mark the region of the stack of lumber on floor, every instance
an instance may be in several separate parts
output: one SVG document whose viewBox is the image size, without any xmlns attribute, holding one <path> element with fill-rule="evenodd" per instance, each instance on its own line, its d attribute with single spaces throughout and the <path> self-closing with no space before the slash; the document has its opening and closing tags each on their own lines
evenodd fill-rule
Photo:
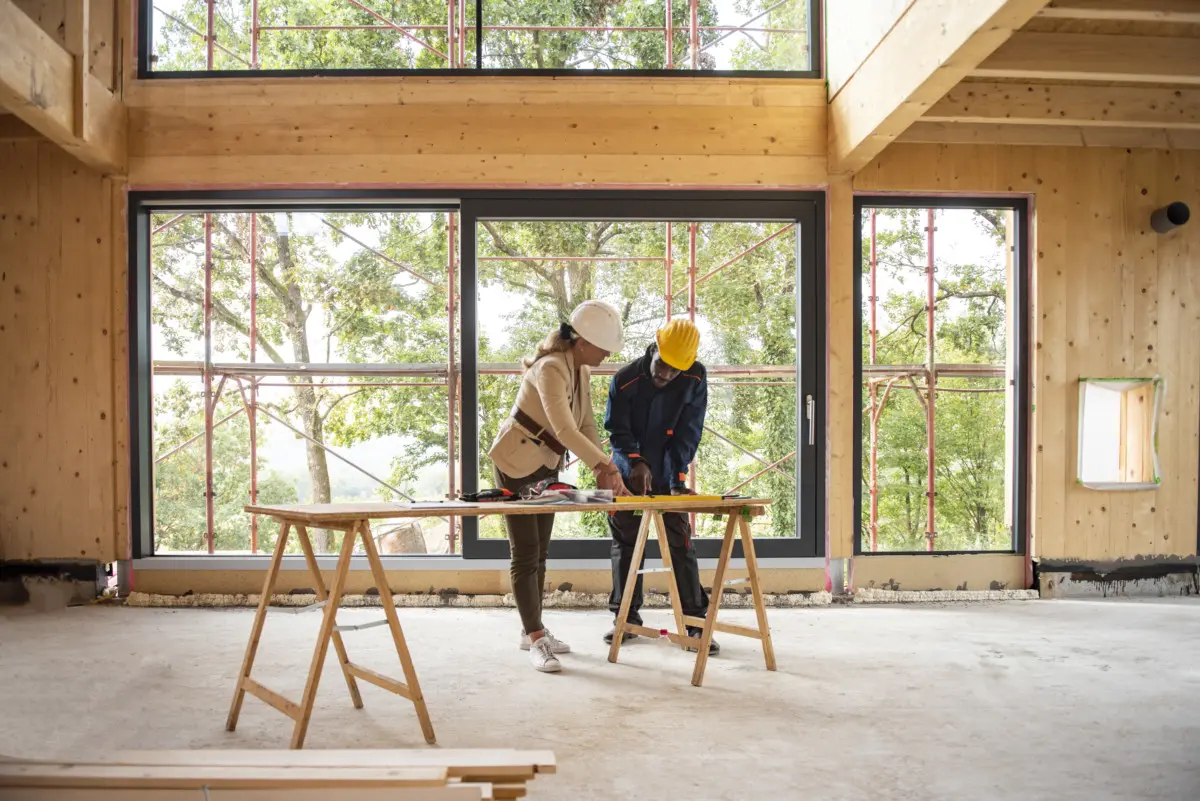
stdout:
<svg viewBox="0 0 1200 801">
<path fill-rule="evenodd" d="M 482 801 L 522 798 L 527 793 L 526 784 L 540 774 L 555 773 L 555 758 L 552 752 L 502 749 L 366 749 L 362 750 L 220 750 L 126 751 L 105 759 L 70 763 L 18 760 L 0 755 L 0 799 L 7 801 L 267 801 Z"/>
</svg>

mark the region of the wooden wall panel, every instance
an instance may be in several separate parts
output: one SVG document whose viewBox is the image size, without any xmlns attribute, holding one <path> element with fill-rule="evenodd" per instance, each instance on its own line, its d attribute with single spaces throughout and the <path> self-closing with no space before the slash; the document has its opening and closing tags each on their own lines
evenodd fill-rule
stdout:
<svg viewBox="0 0 1200 801">
<path fill-rule="evenodd" d="M 1149 228 L 1150 211 L 1172 200 L 1200 203 L 1200 153 L 1186 152 L 1067 148 L 912 144 L 893 146 L 855 178 L 855 191 L 966 194 L 1028 194 L 1034 197 L 1034 456 L 1033 499 L 1035 554 L 1038 558 L 1099 560 L 1194 555 L 1197 547 L 1198 456 L 1200 452 L 1200 367 L 1193 344 L 1200 340 L 1200 282 L 1195 278 L 1200 241 L 1200 226 L 1190 225 L 1163 236 Z M 1166 395 L 1158 433 L 1164 483 L 1156 492 L 1100 492 L 1079 487 L 1076 477 L 1078 380 L 1080 376 L 1157 376 L 1165 377 Z"/>
<path fill-rule="evenodd" d="M 821 81 L 521 78 L 485 78 L 333 79 L 253 82 L 201 81 L 139 82 L 126 93 L 130 108 L 130 183 L 131 187 L 328 186 L 564 186 L 801 187 L 825 184 L 825 92 Z"/>
<path fill-rule="evenodd" d="M 111 92 L 116 85 L 116 72 L 119 56 L 116 0 L 83 0 L 89 3 L 89 71 Z M 66 6 L 68 2 L 77 2 L 81 0 L 14 0 L 15 4 L 19 7 L 62 46 L 68 49 L 66 38 Z"/>
<path fill-rule="evenodd" d="M 118 475 L 128 468 L 116 427 L 123 424 L 124 387 L 114 383 L 115 336 L 124 332 L 124 324 L 114 325 L 114 302 L 125 293 L 113 283 L 123 271 L 113 263 L 124 258 L 124 231 L 117 222 L 124 204 L 124 192 L 49 142 L 28 139 L 0 141 L 0 254 L 0 350 L 5 354 L 0 397 L 0 561 L 55 558 L 110 561 L 124 552 L 125 530 L 118 516 Z"/>
</svg>

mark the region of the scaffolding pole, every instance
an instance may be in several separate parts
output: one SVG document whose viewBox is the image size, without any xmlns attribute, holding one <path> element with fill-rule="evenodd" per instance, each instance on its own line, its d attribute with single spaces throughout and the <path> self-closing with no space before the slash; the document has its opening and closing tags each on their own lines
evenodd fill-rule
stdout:
<svg viewBox="0 0 1200 801">
<path fill-rule="evenodd" d="M 927 212 L 927 266 L 926 270 L 927 298 L 927 400 L 925 407 L 927 418 L 927 521 L 926 535 L 928 551 L 934 551 L 936 538 L 935 503 L 936 490 L 935 457 L 936 438 L 935 433 L 935 407 L 937 375 L 935 357 L 935 260 L 934 247 L 935 213 L 931 207 Z"/>
<path fill-rule="evenodd" d="M 213 415 L 214 409 L 212 385 L 213 372 L 212 363 L 212 221 L 210 212 L 204 215 L 204 289 L 203 312 L 204 346 L 203 396 L 204 410 L 206 531 L 205 536 L 208 553 L 215 553 L 215 505 L 213 455 Z M 210 28 L 212 9 L 210 0 L 209 12 Z"/>
<path fill-rule="evenodd" d="M 250 213 L 250 244 L 249 253 L 250 307 L 249 336 L 250 360 L 252 364 L 256 362 L 257 338 L 257 213 Z M 250 504 L 257 504 L 258 498 L 257 453 L 257 401 L 258 381 L 251 381 L 250 392 L 250 402 L 247 409 L 249 428 L 250 458 Z M 250 523 L 251 553 L 257 553 L 258 531 L 258 516 L 252 514 Z"/>
<path fill-rule="evenodd" d="M 456 497 L 456 440 L 457 371 L 455 342 L 456 336 L 456 252 L 457 214 L 452 212 L 447 215 L 448 241 L 448 276 L 447 280 L 448 338 L 448 437 L 447 444 L 448 496 L 452 499 Z M 457 518 L 451 515 L 448 526 L 448 539 L 449 553 L 456 553 Z"/>
<path fill-rule="evenodd" d="M 878 512 L 878 456 L 879 416 L 876 412 L 877 386 L 875 382 L 869 382 L 870 424 L 869 489 L 869 515 L 870 551 L 876 553 L 879 527 Z M 877 301 L 878 297 L 877 268 L 877 211 L 873 208 L 870 213 L 870 285 L 869 308 L 869 363 L 875 366 L 877 355 Z"/>
</svg>

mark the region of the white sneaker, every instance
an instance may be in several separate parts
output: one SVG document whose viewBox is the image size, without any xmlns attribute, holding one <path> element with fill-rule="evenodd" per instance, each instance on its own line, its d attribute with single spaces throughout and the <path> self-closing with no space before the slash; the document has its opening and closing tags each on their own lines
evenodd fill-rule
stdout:
<svg viewBox="0 0 1200 801">
<path fill-rule="evenodd" d="M 572 649 L 568 644 L 554 637 L 550 631 L 546 628 L 543 639 L 548 640 L 552 653 L 559 654 L 569 653 Z M 522 650 L 530 650 L 531 644 L 530 638 L 526 632 L 522 630 L 519 648 Z"/>
<path fill-rule="evenodd" d="M 529 650 L 531 663 L 536 670 L 543 672 L 560 672 L 561 664 L 552 651 L 547 637 L 543 637 L 532 644 Z"/>
</svg>

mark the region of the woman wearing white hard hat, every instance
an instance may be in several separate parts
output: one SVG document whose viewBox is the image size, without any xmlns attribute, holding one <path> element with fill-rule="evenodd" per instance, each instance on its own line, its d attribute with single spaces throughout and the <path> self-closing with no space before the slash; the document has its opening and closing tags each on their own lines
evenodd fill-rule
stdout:
<svg viewBox="0 0 1200 801">
<path fill-rule="evenodd" d="M 569 323 L 564 323 L 539 345 L 534 356 L 523 361 L 525 369 L 511 415 L 503 421 L 490 451 L 495 485 L 517 493 L 525 486 L 558 476 L 568 451 L 593 470 L 599 488 L 612 490 L 616 496 L 628 494 L 618 469 L 603 448 L 595 425 L 590 392 L 590 370 L 623 348 L 623 327 L 618 309 L 602 300 L 587 300 L 574 309 Z M 571 648 L 546 631 L 541 619 L 543 589 L 554 514 L 504 516 L 511 549 L 511 585 L 522 623 L 521 648 L 529 650 L 533 667 L 546 673 L 562 669 L 556 654 L 567 653 Z"/>
</svg>

